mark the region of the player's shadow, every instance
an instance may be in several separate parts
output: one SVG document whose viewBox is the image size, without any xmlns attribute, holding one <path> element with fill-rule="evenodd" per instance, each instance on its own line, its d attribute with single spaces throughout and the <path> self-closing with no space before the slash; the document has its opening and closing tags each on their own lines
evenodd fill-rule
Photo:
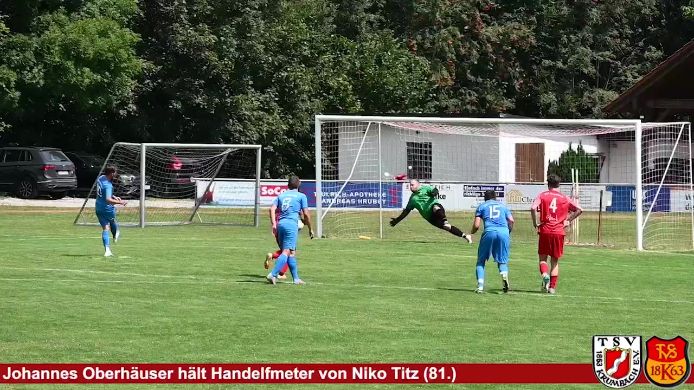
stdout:
<svg viewBox="0 0 694 390">
<path fill-rule="evenodd" d="M 247 278 L 254 278 L 252 279 L 238 280 L 235 282 L 240 283 L 257 283 L 266 284 L 268 283 L 265 276 L 261 275 L 253 274 L 240 274 L 237 276 Z"/>
<path fill-rule="evenodd" d="M 475 292 L 475 289 L 465 288 L 448 288 L 440 287 L 435 289 L 445 291 L 466 292 Z"/>
<path fill-rule="evenodd" d="M 504 293 L 502 289 L 498 288 L 492 289 L 485 289 L 485 294 L 511 295 L 515 292 L 516 293 L 531 294 L 547 294 L 536 290 L 510 289 L 508 293 Z M 473 288 L 447 288 L 441 287 L 436 290 L 448 291 L 463 292 L 475 293 L 476 290 Z"/>
<path fill-rule="evenodd" d="M 517 292 L 517 293 L 530 294 L 547 295 L 547 293 L 545 292 L 540 291 L 536 290 L 518 289 L 510 288 L 512 289 L 508 292 L 510 293 Z"/>
<path fill-rule="evenodd" d="M 260 279 L 264 280 L 265 278 L 265 276 L 264 275 L 252 274 L 239 274 L 238 276 L 242 277 L 246 277 L 251 278 Z"/>
<path fill-rule="evenodd" d="M 98 257 L 98 255 L 94 254 L 62 254 L 61 256 L 65 257 L 84 258 L 94 257 Z"/>
</svg>

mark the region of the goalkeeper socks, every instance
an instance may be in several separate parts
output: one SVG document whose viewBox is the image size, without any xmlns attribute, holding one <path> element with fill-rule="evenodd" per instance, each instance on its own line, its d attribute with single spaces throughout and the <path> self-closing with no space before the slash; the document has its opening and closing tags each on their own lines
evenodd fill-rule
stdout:
<svg viewBox="0 0 694 390">
<path fill-rule="evenodd" d="M 299 280 L 298 269 L 296 259 L 295 257 L 289 257 L 287 263 L 293 279 L 295 282 Z"/>
<path fill-rule="evenodd" d="M 108 249 L 110 246 L 110 240 L 109 231 L 105 230 L 102 230 L 102 241 L 105 248 Z"/>
<path fill-rule="evenodd" d="M 459 229 L 455 226 L 451 226 L 450 231 L 453 234 L 459 237 L 463 237 L 464 233 Z"/>
<path fill-rule="evenodd" d="M 478 288 L 482 289 L 484 285 L 485 269 L 485 262 L 483 261 L 478 261 L 476 267 L 476 275 L 478 284 Z"/>
<path fill-rule="evenodd" d="M 288 256 L 284 254 L 283 254 L 278 257 L 278 258 L 271 273 L 272 277 L 277 277 L 280 271 L 287 264 Z"/>
<path fill-rule="evenodd" d="M 558 279 L 558 275 L 554 276 L 550 276 L 550 281 L 549 288 L 551 288 L 555 289 L 557 284 Z"/>
<path fill-rule="evenodd" d="M 542 261 L 539 263 L 539 267 L 541 275 L 544 276 L 544 275 L 549 273 L 549 267 L 547 263 L 547 262 Z"/>
</svg>

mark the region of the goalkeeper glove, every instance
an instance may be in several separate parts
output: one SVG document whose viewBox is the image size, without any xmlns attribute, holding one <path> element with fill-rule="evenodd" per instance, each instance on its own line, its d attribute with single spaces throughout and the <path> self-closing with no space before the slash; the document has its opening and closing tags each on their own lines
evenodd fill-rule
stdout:
<svg viewBox="0 0 694 390">
<path fill-rule="evenodd" d="M 434 187 L 431 191 L 430 193 L 432 197 L 436 197 L 439 195 L 439 191 L 438 188 Z"/>
<path fill-rule="evenodd" d="M 397 225 L 400 221 L 400 219 L 398 218 L 391 218 L 390 222 L 390 226 L 393 227 Z"/>
</svg>

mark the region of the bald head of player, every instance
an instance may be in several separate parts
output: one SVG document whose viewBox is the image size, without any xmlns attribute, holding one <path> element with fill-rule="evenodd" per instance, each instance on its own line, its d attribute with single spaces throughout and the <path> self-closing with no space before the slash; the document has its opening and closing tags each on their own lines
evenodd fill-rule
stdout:
<svg viewBox="0 0 694 390">
<path fill-rule="evenodd" d="M 554 174 L 550 174 L 547 179 L 547 182 L 548 188 L 552 189 L 553 188 L 558 188 L 560 185 L 560 181 L 561 181 L 558 175 Z"/>
<path fill-rule="evenodd" d="M 420 187 L 420 183 L 419 181 L 415 179 L 411 179 L 409 183 L 410 189 L 413 193 L 419 191 Z"/>
<path fill-rule="evenodd" d="M 291 190 L 297 189 L 299 188 L 301 183 L 300 179 L 296 176 L 290 176 L 290 177 L 288 180 L 288 189 Z"/>
</svg>

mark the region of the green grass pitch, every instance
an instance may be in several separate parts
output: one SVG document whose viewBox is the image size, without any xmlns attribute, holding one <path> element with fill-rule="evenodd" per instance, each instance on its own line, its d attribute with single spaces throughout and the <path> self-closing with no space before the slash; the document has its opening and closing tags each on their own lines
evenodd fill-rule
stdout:
<svg viewBox="0 0 694 390">
<path fill-rule="evenodd" d="M 298 261 L 306 286 L 281 285 L 274 287 L 264 283 L 263 254 L 275 248 L 268 226 L 253 228 L 196 225 L 124 230 L 120 242 L 113 244 L 114 258 L 103 259 L 99 228 L 72 226 L 75 211 L 0 208 L 0 362 L 306 362 L 591 362 L 591 341 L 594 334 L 633 334 L 667 337 L 680 335 L 694 342 L 693 254 L 642 252 L 618 249 L 568 247 L 562 264 L 557 297 L 540 294 L 534 241 L 517 238 L 513 243 L 510 270 L 512 292 L 503 295 L 494 262 L 487 265 L 487 294 L 474 294 L 476 244 L 468 245 L 428 226 L 420 239 L 398 239 L 393 230 L 387 240 L 309 240 L 305 231 L 300 238 Z M 568 386 L 507 386 L 499 388 L 564 388 Z M 367 386 L 314 386 L 310 388 L 351 389 Z M 146 387 L 117 385 L 96 387 L 139 388 Z M 206 386 L 174 386 L 178 388 L 202 388 Z M 370 386 L 374 388 L 394 388 L 398 386 Z M 604 388 L 599 385 L 573 388 Z M 468 386 L 472 388 L 495 388 L 491 386 Z"/>
</svg>

